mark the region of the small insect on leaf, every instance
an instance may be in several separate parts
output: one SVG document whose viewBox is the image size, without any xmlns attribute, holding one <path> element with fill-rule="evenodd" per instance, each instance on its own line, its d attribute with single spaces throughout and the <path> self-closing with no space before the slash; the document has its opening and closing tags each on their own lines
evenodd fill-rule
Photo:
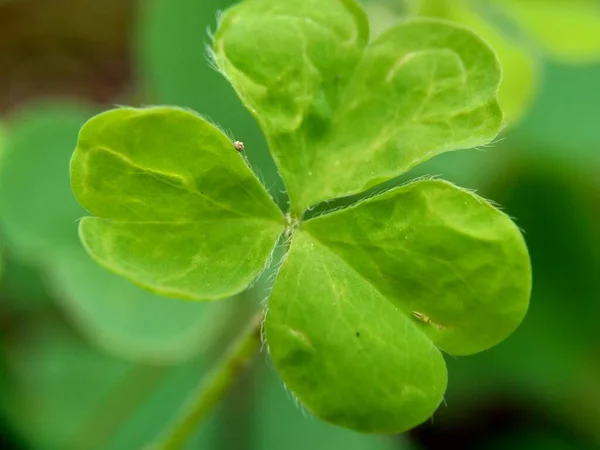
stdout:
<svg viewBox="0 0 600 450">
<path fill-rule="evenodd" d="M 425 315 L 421 313 L 414 311 L 413 312 L 413 316 L 415 317 L 422 322 L 426 324 L 430 324 L 431 323 L 431 319 Z"/>
<path fill-rule="evenodd" d="M 444 328 L 440 325 L 435 323 L 427 316 L 426 315 L 419 312 L 413 311 L 413 316 L 423 323 L 429 325 L 430 325 L 440 330 Z"/>
<path fill-rule="evenodd" d="M 244 148 L 244 143 L 240 141 L 235 141 L 234 144 L 235 149 L 239 152 L 240 152 L 244 151 L 245 147 Z"/>
</svg>

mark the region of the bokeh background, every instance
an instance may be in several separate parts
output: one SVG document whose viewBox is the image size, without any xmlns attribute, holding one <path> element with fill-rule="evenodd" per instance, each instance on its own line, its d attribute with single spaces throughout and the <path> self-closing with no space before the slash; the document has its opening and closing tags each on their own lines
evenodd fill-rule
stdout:
<svg viewBox="0 0 600 450">
<path fill-rule="evenodd" d="M 237 298 L 209 305 L 160 298 L 143 291 L 92 263 L 80 247 L 76 236 L 77 220 L 85 214 L 70 193 L 68 163 L 81 124 L 93 114 L 116 104 L 172 104 L 196 109 L 244 141 L 251 164 L 282 206 L 286 198 L 258 127 L 227 84 L 206 62 L 207 27 L 215 27 L 217 12 L 236 2 L 223 0 L 0 0 L 0 242 L 1 254 L 0 301 L 0 448 L 5 449 L 62 450 L 138 450 L 157 437 L 238 329 L 259 306 L 268 288 L 268 276 Z M 444 404 L 430 421 L 402 436 L 383 437 L 360 435 L 325 424 L 301 411 L 279 380 L 263 351 L 188 446 L 192 449 L 304 450 L 509 449 L 579 450 L 600 449 L 600 3 L 595 0 L 364 0 L 375 35 L 409 15 L 429 15 L 457 21 L 478 31 L 497 50 L 505 68 L 501 99 L 507 113 L 507 125 L 494 146 L 442 155 L 410 175 L 439 174 L 497 202 L 524 230 L 533 261 L 534 287 L 529 314 L 521 327 L 508 340 L 483 354 L 447 359 L 450 380 Z"/>
</svg>

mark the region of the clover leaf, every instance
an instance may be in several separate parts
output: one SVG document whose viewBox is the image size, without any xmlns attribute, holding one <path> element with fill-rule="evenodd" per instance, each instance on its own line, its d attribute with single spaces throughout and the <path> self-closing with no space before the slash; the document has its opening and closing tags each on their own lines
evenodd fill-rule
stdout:
<svg viewBox="0 0 600 450">
<path fill-rule="evenodd" d="M 183 110 L 168 108 L 154 108 L 146 110 L 124 108 L 97 115 L 83 126 L 76 150 L 71 161 L 73 190 L 81 204 L 96 216 L 83 219 L 80 228 L 81 239 L 88 250 L 101 264 L 159 293 L 174 296 L 210 299 L 228 297 L 244 290 L 261 271 L 284 225 L 283 217 L 258 180 L 237 153 L 229 138 L 217 128 L 193 113 Z"/>
<path fill-rule="evenodd" d="M 420 180 L 393 189 L 347 208 L 309 219 L 302 217 L 306 209 L 323 201 L 360 192 L 393 177 L 438 154 L 489 142 L 499 131 L 503 118 L 497 102 L 500 68 L 494 52 L 471 31 L 440 20 L 424 19 L 407 20 L 370 42 L 365 12 L 352 0 L 248 0 L 226 10 L 214 39 L 214 60 L 260 124 L 288 190 L 291 210 L 284 216 L 269 197 L 230 138 L 202 117 L 176 107 L 120 108 L 97 115 L 83 126 L 71 165 L 72 187 L 81 204 L 98 217 L 83 218 L 79 231 L 85 247 L 101 264 L 153 291 L 204 301 L 227 297 L 246 288 L 267 263 L 270 253 L 281 237 L 287 247 L 269 299 L 265 322 L 266 340 L 278 373 L 307 409 L 328 422 L 364 432 L 391 433 L 403 431 L 426 420 L 441 402 L 448 381 L 442 351 L 462 356 L 482 351 L 502 341 L 519 325 L 527 310 L 531 281 L 529 257 L 521 233 L 511 219 L 478 195 L 442 180 Z"/>
</svg>

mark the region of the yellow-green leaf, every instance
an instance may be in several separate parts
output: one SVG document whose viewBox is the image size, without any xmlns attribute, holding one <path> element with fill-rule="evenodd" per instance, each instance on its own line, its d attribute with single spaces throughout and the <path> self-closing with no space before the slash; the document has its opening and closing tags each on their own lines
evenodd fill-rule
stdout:
<svg viewBox="0 0 600 450">
<path fill-rule="evenodd" d="M 500 66 L 493 51 L 470 30 L 430 18 L 406 21 L 388 31 L 369 44 L 366 16 L 353 0 L 295 0 L 280 3 L 266 0 L 248 0 L 226 11 L 215 38 L 214 47 L 216 63 L 235 87 L 242 100 L 258 119 L 286 184 L 293 212 L 297 215 L 318 202 L 357 193 L 385 180 L 402 174 L 421 162 L 443 152 L 486 144 L 496 136 L 502 125 L 502 115 L 496 98 L 500 79 Z"/>
<path fill-rule="evenodd" d="M 145 109 L 121 108 L 97 115 L 83 126 L 71 164 L 72 187 L 80 203 L 97 217 L 85 217 L 80 223 L 80 236 L 86 248 L 99 263 L 152 291 L 169 296 L 204 300 L 224 298 L 243 291 L 263 269 L 279 235 L 284 229 L 283 216 L 228 137 L 217 128 L 196 114 L 176 108 L 158 107 Z"/>
<path fill-rule="evenodd" d="M 276 367 L 286 384 L 309 410 L 326 421 L 365 432 L 394 433 L 405 431 L 429 418 L 441 402 L 446 383 L 446 369 L 439 349 L 460 356 L 485 350 L 506 338 L 520 324 L 527 310 L 531 285 L 529 256 L 520 232 L 510 219 L 484 200 L 445 181 L 425 180 L 397 188 L 348 208 L 307 221 L 295 235 L 272 292 L 266 322 L 267 342 Z"/>
</svg>

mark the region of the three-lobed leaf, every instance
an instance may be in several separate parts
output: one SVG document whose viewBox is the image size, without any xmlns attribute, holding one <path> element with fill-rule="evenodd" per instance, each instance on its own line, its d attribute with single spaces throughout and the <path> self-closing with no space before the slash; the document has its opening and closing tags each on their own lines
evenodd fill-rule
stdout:
<svg viewBox="0 0 600 450">
<path fill-rule="evenodd" d="M 97 217 L 85 217 L 80 223 L 80 236 L 88 251 L 99 263 L 155 292 L 175 297 L 209 299 L 224 298 L 243 291 L 262 270 L 279 234 L 283 231 L 283 216 L 225 134 L 202 118 L 188 111 L 170 108 L 135 109 L 123 108 L 103 113 L 91 119 L 83 126 L 71 164 L 73 190 L 81 204 Z"/>
<path fill-rule="evenodd" d="M 260 123 L 287 187 L 292 209 L 297 215 L 318 202 L 361 192 L 375 184 L 402 174 L 421 162 L 443 152 L 486 144 L 496 136 L 502 124 L 502 116 L 496 97 L 500 80 L 500 69 L 494 52 L 470 31 L 441 21 L 425 19 L 400 23 L 369 44 L 367 18 L 352 0 L 323 2 L 319 0 L 295 0 L 279 4 L 268 0 L 255 0 L 242 3 L 226 11 L 215 37 L 214 48 L 216 63 L 236 89 L 240 97 Z"/>
<path fill-rule="evenodd" d="M 440 349 L 460 355 L 481 351 L 499 342 L 516 328 L 526 312 L 531 281 L 528 255 L 521 235 L 511 219 L 474 194 L 443 181 L 421 181 L 387 192 L 346 209 L 303 222 L 300 215 L 309 207 L 321 201 L 364 191 L 370 186 L 403 173 L 439 153 L 487 143 L 495 137 L 503 121 L 497 100 L 500 68 L 494 52 L 471 31 L 439 20 L 422 19 L 403 22 L 369 43 L 366 16 L 353 0 L 301 1 L 246 0 L 226 12 L 214 38 L 215 60 L 263 129 L 288 190 L 292 210 L 286 221 L 225 134 L 195 114 L 175 108 L 118 109 L 96 116 L 83 127 L 71 167 L 73 188 L 80 202 L 97 217 L 83 219 L 79 232 L 88 251 L 103 265 L 152 290 L 195 299 L 216 299 L 241 291 L 257 276 L 282 231 L 289 239 L 289 249 L 278 273 L 268 305 L 265 336 L 276 367 L 286 384 L 311 412 L 331 423 L 366 432 L 397 433 L 425 421 L 441 403 L 448 378 Z"/>
</svg>

